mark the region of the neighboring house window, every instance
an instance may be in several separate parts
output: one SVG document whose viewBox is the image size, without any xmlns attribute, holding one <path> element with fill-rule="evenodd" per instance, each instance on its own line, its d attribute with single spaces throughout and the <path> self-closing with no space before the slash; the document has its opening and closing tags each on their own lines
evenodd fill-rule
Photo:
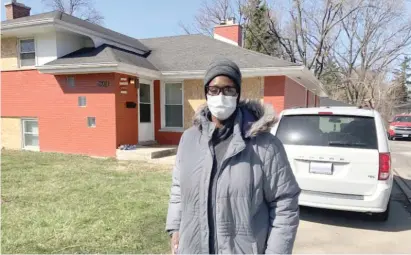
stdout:
<svg viewBox="0 0 411 255">
<path fill-rule="evenodd" d="M 88 128 L 89 127 L 91 128 L 96 127 L 96 118 L 94 117 L 87 117 Z"/>
<path fill-rule="evenodd" d="M 19 44 L 20 46 L 20 65 L 21 67 L 28 66 L 35 66 L 35 43 L 34 39 L 22 39 Z"/>
<path fill-rule="evenodd" d="M 68 76 L 67 78 L 67 82 L 68 86 L 73 87 L 75 87 L 75 78 L 72 76 Z"/>
<path fill-rule="evenodd" d="M 81 107 L 86 107 L 86 97 L 84 96 L 79 96 L 78 99 L 78 106 Z"/>
<path fill-rule="evenodd" d="M 165 127 L 178 128 L 183 128 L 183 88 L 182 83 L 166 83 L 165 86 Z"/>
<path fill-rule="evenodd" d="M 149 84 L 140 83 L 139 89 L 140 107 L 140 123 L 150 123 L 151 121 L 151 95 L 150 91 L 151 89 Z"/>
<path fill-rule="evenodd" d="M 23 133 L 22 138 L 23 148 L 26 149 L 38 149 L 39 145 L 39 137 L 38 124 L 38 120 L 36 119 L 22 119 L 22 129 Z"/>
</svg>

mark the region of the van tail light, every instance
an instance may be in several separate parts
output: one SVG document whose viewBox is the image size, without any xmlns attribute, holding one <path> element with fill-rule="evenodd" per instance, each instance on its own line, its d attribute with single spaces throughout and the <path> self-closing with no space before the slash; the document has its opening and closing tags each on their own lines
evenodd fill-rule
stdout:
<svg viewBox="0 0 411 255">
<path fill-rule="evenodd" d="M 333 112 L 318 112 L 318 115 L 333 115 Z"/>
<path fill-rule="evenodd" d="M 389 178 L 390 174 L 391 164 L 391 160 L 390 153 L 380 153 L 379 156 L 379 169 L 378 180 L 386 180 Z"/>
</svg>

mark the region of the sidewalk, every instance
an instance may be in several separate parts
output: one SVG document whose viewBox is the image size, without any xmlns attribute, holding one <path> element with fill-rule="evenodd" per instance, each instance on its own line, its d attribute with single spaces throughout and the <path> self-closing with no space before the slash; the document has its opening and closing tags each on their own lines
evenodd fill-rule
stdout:
<svg viewBox="0 0 411 255">
<path fill-rule="evenodd" d="M 411 204 L 411 152 L 407 151 L 397 151 L 392 154 L 395 158 L 395 162 L 396 161 L 393 167 L 393 171 L 395 174 L 394 179 L 406 196 L 410 202 Z"/>
<path fill-rule="evenodd" d="M 393 170 L 395 174 L 394 177 L 395 182 L 399 185 L 401 189 L 408 199 L 411 204 L 411 169 L 398 168 L 394 168 Z"/>
</svg>

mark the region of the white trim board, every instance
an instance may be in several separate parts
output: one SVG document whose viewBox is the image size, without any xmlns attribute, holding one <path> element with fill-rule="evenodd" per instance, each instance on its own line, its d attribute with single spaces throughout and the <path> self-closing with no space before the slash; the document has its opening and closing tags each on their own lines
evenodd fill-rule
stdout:
<svg viewBox="0 0 411 255">
<path fill-rule="evenodd" d="M 203 79 L 206 70 L 178 71 L 166 71 L 162 72 L 123 63 L 109 62 L 110 63 L 86 64 L 59 65 L 49 66 L 35 66 L 41 73 L 54 74 L 96 73 L 114 72 L 137 76 L 140 78 L 163 80 L 170 82 L 176 82 L 187 79 Z M 252 68 L 245 68 L 241 69 L 243 77 L 274 76 L 285 75 L 299 83 L 309 90 L 320 96 L 326 96 L 321 83 L 314 77 L 312 73 L 303 66 L 289 66 L 287 67 Z"/>
</svg>

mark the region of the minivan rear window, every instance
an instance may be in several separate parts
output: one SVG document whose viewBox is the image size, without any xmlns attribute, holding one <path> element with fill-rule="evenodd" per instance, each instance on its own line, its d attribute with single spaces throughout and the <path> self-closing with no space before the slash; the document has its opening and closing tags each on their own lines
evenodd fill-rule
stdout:
<svg viewBox="0 0 411 255">
<path fill-rule="evenodd" d="M 375 118 L 369 117 L 338 115 L 284 115 L 280 121 L 276 135 L 281 140 L 283 144 L 294 145 L 320 146 L 372 149 L 378 149 L 378 144 L 374 119 Z"/>
</svg>

